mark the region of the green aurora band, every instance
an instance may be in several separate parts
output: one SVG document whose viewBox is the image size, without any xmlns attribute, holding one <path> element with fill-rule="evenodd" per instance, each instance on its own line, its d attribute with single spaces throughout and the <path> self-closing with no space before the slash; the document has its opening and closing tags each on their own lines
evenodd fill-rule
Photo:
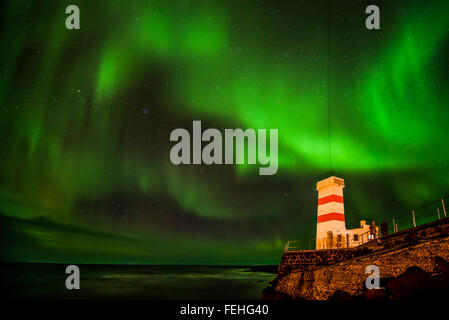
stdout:
<svg viewBox="0 0 449 320">
<path fill-rule="evenodd" d="M 1 4 L 1 27 L 0 206 L 2 241 L 1 256 L 4 261 L 113 263 L 194 264 L 254 264 L 277 263 L 286 240 L 314 238 L 316 201 L 315 182 L 332 174 L 346 180 L 345 201 L 347 224 L 354 227 L 361 218 L 378 220 L 398 216 L 449 192 L 449 19 L 449 1 L 376 1 L 381 9 L 381 30 L 367 31 L 364 25 L 366 1 L 116 1 L 75 1 L 81 12 L 81 30 L 65 29 L 65 9 L 71 1 L 6 1 Z M 169 159 L 169 132 L 177 127 L 191 128 L 192 120 L 202 120 L 205 127 L 224 128 L 279 128 L 279 172 L 273 176 L 258 176 L 257 166 L 173 166 Z"/>
</svg>

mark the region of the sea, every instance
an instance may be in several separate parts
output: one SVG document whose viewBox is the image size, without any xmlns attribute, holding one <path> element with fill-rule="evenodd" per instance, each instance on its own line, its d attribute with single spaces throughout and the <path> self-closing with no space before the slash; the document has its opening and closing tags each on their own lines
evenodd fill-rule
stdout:
<svg viewBox="0 0 449 320">
<path fill-rule="evenodd" d="M 65 272 L 67 265 L 59 264 L 25 263 L 0 263 L 2 295 L 9 298 L 28 299 L 92 299 L 96 300 L 115 299 L 182 300 L 256 300 L 261 299 L 262 292 L 276 276 L 276 266 L 253 266 L 247 267 L 225 266 L 176 266 L 128 265 L 78 265 L 80 272 L 80 289 L 67 290 L 65 282 L 68 276 Z"/>
</svg>

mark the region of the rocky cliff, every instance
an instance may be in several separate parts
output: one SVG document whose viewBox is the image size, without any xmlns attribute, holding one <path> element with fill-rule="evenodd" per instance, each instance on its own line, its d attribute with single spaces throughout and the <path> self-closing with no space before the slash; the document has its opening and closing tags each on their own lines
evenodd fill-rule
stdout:
<svg viewBox="0 0 449 320">
<path fill-rule="evenodd" d="M 344 293 L 344 297 L 353 297 L 366 295 L 365 281 L 369 275 L 366 271 L 367 266 L 374 265 L 379 266 L 382 290 L 381 295 L 391 297 L 394 293 L 395 288 L 402 285 L 398 281 L 387 284 L 396 278 L 411 277 L 408 285 L 416 285 L 416 279 L 420 278 L 423 286 L 441 288 L 441 284 L 449 280 L 449 270 L 442 271 L 435 262 L 436 257 L 442 261 L 446 269 L 448 264 L 445 260 L 449 260 L 449 221 L 441 221 L 440 223 L 424 226 L 419 229 L 406 232 L 386 240 L 386 246 L 382 249 L 345 260 L 325 265 L 310 265 L 287 267 L 281 264 L 277 278 L 273 283 L 273 287 L 264 292 L 265 298 L 287 297 L 295 299 L 318 300 L 326 300 Z M 288 253 L 284 264 L 293 260 Z"/>
</svg>

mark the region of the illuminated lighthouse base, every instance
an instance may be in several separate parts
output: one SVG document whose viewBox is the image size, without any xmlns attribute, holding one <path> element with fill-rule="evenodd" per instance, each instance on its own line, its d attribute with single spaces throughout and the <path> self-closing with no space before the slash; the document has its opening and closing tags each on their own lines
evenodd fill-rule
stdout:
<svg viewBox="0 0 449 320">
<path fill-rule="evenodd" d="M 345 220 L 343 189 L 345 186 L 343 179 L 332 176 L 317 183 L 318 199 L 317 225 L 316 244 L 316 249 L 335 249 L 355 247 L 367 241 L 369 231 L 369 227 L 363 219 L 361 222 L 361 227 L 356 229 L 346 229 Z"/>
</svg>

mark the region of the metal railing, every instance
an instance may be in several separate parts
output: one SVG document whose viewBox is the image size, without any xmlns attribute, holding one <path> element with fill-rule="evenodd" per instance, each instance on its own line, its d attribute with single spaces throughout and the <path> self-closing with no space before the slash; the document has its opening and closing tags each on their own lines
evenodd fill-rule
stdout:
<svg viewBox="0 0 449 320">
<path fill-rule="evenodd" d="M 316 243 L 316 239 L 309 239 L 305 240 L 297 240 L 287 241 L 287 242 L 284 248 L 284 251 L 290 251 L 315 250 Z"/>
<path fill-rule="evenodd" d="M 382 238 L 385 236 L 391 235 L 401 231 L 408 230 L 419 226 L 428 223 L 449 217 L 446 206 L 449 202 L 449 194 L 437 200 L 433 201 L 413 210 L 409 213 L 394 217 L 389 221 L 387 230 L 382 231 L 380 225 L 376 225 L 377 231 L 374 239 L 370 239 L 370 231 L 357 235 L 357 237 L 352 237 L 352 239 L 343 239 L 331 244 L 324 244 L 317 248 L 316 239 L 295 240 L 289 241 L 285 244 L 284 251 L 314 250 L 321 249 L 335 249 L 350 248 L 359 246 L 376 239 Z"/>
<path fill-rule="evenodd" d="M 402 231 L 410 229 L 421 225 L 435 221 L 445 218 L 449 216 L 446 210 L 446 204 L 448 203 L 449 195 L 439 199 L 426 204 L 418 208 L 412 210 L 408 213 L 402 215 L 391 219 L 391 225 L 389 222 L 388 234 L 393 234 Z"/>
</svg>

